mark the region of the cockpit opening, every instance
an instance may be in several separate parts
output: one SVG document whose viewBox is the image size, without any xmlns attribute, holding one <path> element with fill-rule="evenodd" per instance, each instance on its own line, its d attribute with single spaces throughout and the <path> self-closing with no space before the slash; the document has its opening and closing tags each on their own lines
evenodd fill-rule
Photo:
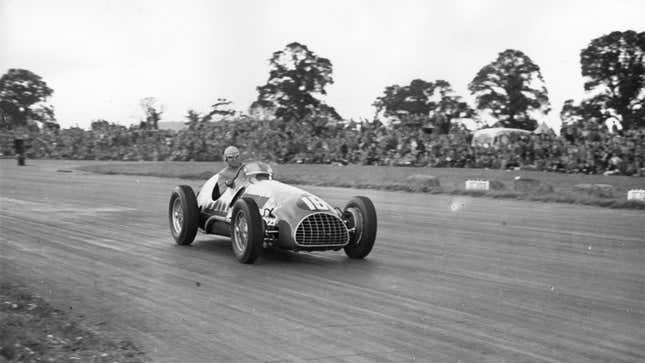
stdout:
<svg viewBox="0 0 645 363">
<path fill-rule="evenodd" d="M 271 178 L 270 174 L 256 174 L 255 177 L 255 179 L 259 181 L 264 180 L 270 180 Z"/>
</svg>

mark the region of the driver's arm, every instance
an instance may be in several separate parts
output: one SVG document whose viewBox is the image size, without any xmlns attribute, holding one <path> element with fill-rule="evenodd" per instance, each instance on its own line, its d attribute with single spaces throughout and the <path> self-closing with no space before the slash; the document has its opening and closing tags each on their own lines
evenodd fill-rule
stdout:
<svg viewBox="0 0 645 363">
<path fill-rule="evenodd" d="M 222 193 L 228 188 L 232 187 L 234 183 L 233 182 L 235 175 L 235 171 L 231 170 L 227 167 L 218 173 L 219 174 L 218 183 L 221 194 Z"/>
</svg>

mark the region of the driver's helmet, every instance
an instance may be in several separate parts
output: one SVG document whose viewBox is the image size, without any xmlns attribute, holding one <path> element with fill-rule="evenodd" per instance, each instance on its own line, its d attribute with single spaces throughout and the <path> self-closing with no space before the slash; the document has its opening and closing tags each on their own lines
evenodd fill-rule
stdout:
<svg viewBox="0 0 645 363">
<path fill-rule="evenodd" d="M 235 158 L 240 156 L 240 153 L 238 148 L 234 146 L 229 146 L 225 149 L 224 153 L 224 157 L 226 161 L 227 160 L 230 158 Z"/>
<path fill-rule="evenodd" d="M 229 146 L 225 149 L 224 154 L 224 161 L 231 167 L 232 167 L 236 168 L 240 166 L 240 160 L 239 162 L 240 154 L 239 150 L 237 147 L 233 146 Z"/>
</svg>

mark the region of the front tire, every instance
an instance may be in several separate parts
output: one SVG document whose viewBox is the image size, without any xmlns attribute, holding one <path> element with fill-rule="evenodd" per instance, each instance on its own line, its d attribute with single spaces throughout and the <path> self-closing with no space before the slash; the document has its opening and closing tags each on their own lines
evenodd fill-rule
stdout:
<svg viewBox="0 0 645 363">
<path fill-rule="evenodd" d="M 199 217 L 199 211 L 196 198 L 191 187 L 186 185 L 179 185 L 172 192 L 169 204 L 169 221 L 171 233 L 177 244 L 182 245 L 189 245 L 193 242 L 197 232 Z"/>
<path fill-rule="evenodd" d="M 377 218 L 375 209 L 373 204 L 369 198 L 362 196 L 355 196 L 349 201 L 344 210 L 344 216 L 347 222 L 349 228 L 354 230 L 350 234 L 350 242 L 344 249 L 347 256 L 353 259 L 364 259 L 371 251 L 375 241 L 377 229 Z"/>
<path fill-rule="evenodd" d="M 259 256 L 261 252 L 264 239 L 264 226 L 257 205 L 253 199 L 249 198 L 242 198 L 235 203 L 233 207 L 232 222 L 232 247 L 234 255 L 239 262 L 246 264 L 252 264 Z"/>
</svg>

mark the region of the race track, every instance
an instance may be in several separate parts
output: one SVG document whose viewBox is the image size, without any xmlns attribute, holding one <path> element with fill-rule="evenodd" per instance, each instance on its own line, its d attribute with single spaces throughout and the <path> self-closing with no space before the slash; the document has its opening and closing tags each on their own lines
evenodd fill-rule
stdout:
<svg viewBox="0 0 645 363">
<path fill-rule="evenodd" d="M 378 209 L 379 229 L 375 248 L 365 261 L 348 260 L 342 252 L 302 253 L 267 251 L 255 265 L 241 265 L 233 258 L 229 241 L 202 234 L 190 248 L 175 245 L 168 231 L 167 202 L 173 186 L 187 181 L 158 178 L 92 174 L 71 170 L 75 162 L 29 161 L 28 167 L 18 168 L 13 160 L 0 160 L 0 261 L 3 278 L 19 278 L 57 306 L 93 324 L 99 324 L 140 344 L 153 361 L 184 362 L 243 361 L 387 362 L 413 361 L 466 362 L 641 362 L 645 360 L 645 212 L 534 202 L 315 187 L 306 188 L 340 207 L 355 194 L 369 195 Z"/>
</svg>

